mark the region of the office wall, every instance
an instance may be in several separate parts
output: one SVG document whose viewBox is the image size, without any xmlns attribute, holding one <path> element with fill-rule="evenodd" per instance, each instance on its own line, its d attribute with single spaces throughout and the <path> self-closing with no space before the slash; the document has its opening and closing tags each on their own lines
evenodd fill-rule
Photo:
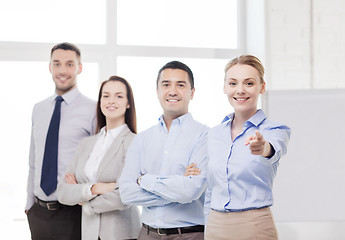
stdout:
<svg viewBox="0 0 345 240">
<path fill-rule="evenodd" d="M 345 84 L 344 70 L 345 60 L 345 15 L 345 0 L 332 0 L 328 1 L 318 0 L 268 0 L 265 2 L 266 20 L 266 78 L 269 89 L 311 89 L 344 88 Z M 272 207 L 277 219 L 277 228 L 281 240 L 318 240 L 329 239 L 333 240 L 344 239 L 345 233 L 345 221 L 338 218 L 343 213 L 339 211 L 333 221 L 328 214 L 323 213 L 328 210 L 319 205 L 314 205 L 312 201 L 308 210 L 311 214 L 300 213 L 299 219 L 293 218 L 281 218 L 279 206 Z M 294 171 L 289 167 L 289 163 L 284 160 L 279 168 L 275 189 L 286 187 L 288 192 L 294 185 L 281 185 L 283 176 L 287 177 L 282 172 L 288 168 L 292 171 L 290 178 L 294 179 Z M 331 206 L 338 196 L 327 196 Z M 345 184 L 335 181 L 333 187 L 343 188 Z M 313 212 L 320 215 L 313 221 L 309 218 Z M 307 182 L 309 173 L 305 171 L 304 178 Z M 297 203 L 300 196 L 296 196 L 293 203 Z M 315 185 L 311 185 L 312 190 L 318 189 Z M 296 212 L 291 205 L 290 212 Z M 331 175 L 326 177 L 332 178 L 336 177 Z M 298 133 L 294 131 L 292 137 Z M 345 110 L 339 108 L 339 112 Z M 300 185 L 306 184 L 302 181 Z M 340 200 L 345 196 L 341 195 Z M 318 165 L 318 169 L 323 167 Z M 320 178 L 325 176 L 320 174 Z"/>
<path fill-rule="evenodd" d="M 320 88 L 345 88 L 345 67 L 345 43 L 345 1 L 341 0 L 332 0 L 328 1 L 320 0 L 266 0 L 266 46 L 267 72 L 266 76 L 270 89 L 297 89 Z"/>
</svg>

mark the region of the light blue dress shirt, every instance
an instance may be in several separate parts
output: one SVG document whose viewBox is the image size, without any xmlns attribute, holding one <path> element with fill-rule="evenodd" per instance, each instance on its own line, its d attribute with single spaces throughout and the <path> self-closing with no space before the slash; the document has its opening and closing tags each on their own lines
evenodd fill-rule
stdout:
<svg viewBox="0 0 345 240">
<path fill-rule="evenodd" d="M 269 121 L 262 110 L 258 110 L 255 115 L 243 124 L 243 130 L 232 142 L 231 131 L 231 124 L 235 113 L 230 114 L 224 119 L 223 123 L 211 129 L 208 136 L 208 153 L 209 161 L 207 169 L 208 179 L 208 187 L 206 192 L 205 209 L 205 216 L 209 213 L 210 208 L 216 211 L 224 212 L 239 211 L 271 206 L 273 202 L 272 193 L 273 179 L 275 177 L 280 158 L 287 152 L 287 145 L 290 138 L 290 128 L 279 123 Z M 245 146 L 245 140 L 250 136 L 255 134 L 256 129 L 263 135 L 264 139 L 270 143 L 275 151 L 274 155 L 269 159 L 258 155 L 252 155 L 249 146 Z"/>
<path fill-rule="evenodd" d="M 169 132 L 162 117 L 160 117 L 158 124 L 141 133 L 136 136 L 128 150 L 125 166 L 119 181 L 120 187 L 120 195 L 123 203 L 129 205 L 138 205 L 143 206 L 142 211 L 142 222 L 154 228 L 170 228 L 183 227 L 204 224 L 203 208 L 204 200 L 204 191 L 206 187 L 206 175 L 205 170 L 207 163 L 207 155 L 206 144 L 208 128 L 193 119 L 190 112 L 172 121 Z M 183 176 L 187 166 L 195 162 L 200 170 L 201 168 L 201 174 L 197 176 Z M 137 178 L 144 174 L 141 180 L 140 187 L 137 183 Z"/>
</svg>

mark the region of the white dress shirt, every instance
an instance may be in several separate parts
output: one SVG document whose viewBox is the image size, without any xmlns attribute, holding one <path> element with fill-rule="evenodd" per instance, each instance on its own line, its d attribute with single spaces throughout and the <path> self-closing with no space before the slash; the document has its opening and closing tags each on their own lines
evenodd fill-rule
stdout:
<svg viewBox="0 0 345 240">
<path fill-rule="evenodd" d="M 98 134 L 98 138 L 86 163 L 84 169 L 86 175 L 90 183 L 83 188 L 83 195 L 88 199 L 92 199 L 97 195 L 93 195 L 91 189 L 93 184 L 97 183 L 97 174 L 99 166 L 102 160 L 108 149 L 118 135 L 121 131 L 126 125 L 126 123 L 116 128 L 108 130 L 104 126 Z M 83 206 L 83 210 L 87 215 L 92 215 L 91 210 Z"/>
<path fill-rule="evenodd" d="M 86 163 L 85 166 L 85 173 L 91 184 L 92 183 L 97 183 L 97 179 L 96 177 L 98 169 L 99 166 L 103 158 L 109 147 L 113 142 L 120 132 L 126 125 L 127 124 L 124 124 L 116 128 L 108 130 L 106 130 L 106 127 L 103 127 L 100 132 L 96 143 L 94 146 L 89 158 Z"/>
</svg>

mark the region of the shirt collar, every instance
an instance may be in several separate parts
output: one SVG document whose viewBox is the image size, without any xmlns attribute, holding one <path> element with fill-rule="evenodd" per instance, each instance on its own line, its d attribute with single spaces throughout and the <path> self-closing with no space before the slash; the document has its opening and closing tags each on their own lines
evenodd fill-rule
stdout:
<svg viewBox="0 0 345 240">
<path fill-rule="evenodd" d="M 172 124 L 175 124 L 183 126 L 186 122 L 188 122 L 189 119 L 193 119 L 192 118 L 191 112 L 190 114 L 189 112 L 173 120 Z M 165 125 L 165 124 L 164 120 L 163 115 L 161 115 L 158 120 L 160 124 L 160 126 L 164 127 Z"/>
<path fill-rule="evenodd" d="M 234 113 L 232 113 L 226 116 L 225 117 L 222 121 L 221 123 L 223 124 L 223 123 L 227 125 L 231 122 L 232 122 L 234 115 Z"/>
<path fill-rule="evenodd" d="M 258 126 L 262 121 L 266 119 L 265 112 L 264 114 L 263 110 L 259 109 L 251 118 L 243 124 L 250 123 L 253 125 Z M 234 117 L 234 113 L 232 113 L 228 115 L 223 119 L 222 124 L 229 125 L 232 121 Z"/>
<path fill-rule="evenodd" d="M 266 119 L 265 112 L 264 114 L 263 110 L 259 109 L 247 122 L 249 122 L 256 126 L 258 126 L 262 121 Z"/>
<path fill-rule="evenodd" d="M 68 104 L 70 104 L 80 93 L 77 87 L 73 89 L 62 95 L 62 99 L 63 98 L 65 103 Z M 51 100 L 53 102 L 54 102 L 56 97 L 58 96 L 55 92 Z"/>
<path fill-rule="evenodd" d="M 115 128 L 111 129 L 107 131 L 106 132 L 106 127 L 103 127 L 100 131 L 100 135 L 102 136 L 106 136 L 106 134 L 112 137 L 113 139 L 116 138 L 124 127 L 128 125 L 127 124 L 123 124 Z"/>
</svg>

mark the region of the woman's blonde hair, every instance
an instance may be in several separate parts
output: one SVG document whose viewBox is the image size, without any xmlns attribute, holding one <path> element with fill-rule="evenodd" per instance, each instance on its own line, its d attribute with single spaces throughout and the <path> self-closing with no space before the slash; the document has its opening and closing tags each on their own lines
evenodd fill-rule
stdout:
<svg viewBox="0 0 345 240">
<path fill-rule="evenodd" d="M 240 64 L 252 66 L 254 68 L 258 71 L 261 82 L 262 84 L 264 81 L 264 68 L 260 60 L 256 57 L 252 55 L 242 55 L 240 56 L 235 58 L 231 60 L 226 64 L 225 69 L 225 73 L 233 66 L 237 64 Z"/>
</svg>

